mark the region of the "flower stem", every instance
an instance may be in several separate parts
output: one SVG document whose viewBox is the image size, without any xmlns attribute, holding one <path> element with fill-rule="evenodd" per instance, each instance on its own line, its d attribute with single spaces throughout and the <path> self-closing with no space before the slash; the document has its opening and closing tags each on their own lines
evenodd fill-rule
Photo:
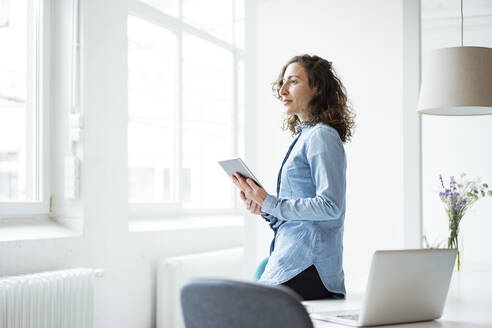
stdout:
<svg viewBox="0 0 492 328">
<path fill-rule="evenodd" d="M 460 217 L 458 216 L 453 216 L 450 212 L 449 219 L 449 224 L 450 234 L 448 240 L 448 248 L 456 248 L 457 250 L 457 271 L 459 272 L 461 268 L 461 260 L 459 248 L 459 237 L 458 239 L 459 231 L 459 227 Z"/>
</svg>

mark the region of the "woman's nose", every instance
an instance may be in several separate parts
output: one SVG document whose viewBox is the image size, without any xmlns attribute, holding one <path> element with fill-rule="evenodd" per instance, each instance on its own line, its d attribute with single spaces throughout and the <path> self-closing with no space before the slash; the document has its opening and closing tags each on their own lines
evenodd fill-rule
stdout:
<svg viewBox="0 0 492 328">
<path fill-rule="evenodd" d="M 287 88 L 285 82 L 280 89 L 280 95 L 284 95 L 288 94 Z"/>
</svg>

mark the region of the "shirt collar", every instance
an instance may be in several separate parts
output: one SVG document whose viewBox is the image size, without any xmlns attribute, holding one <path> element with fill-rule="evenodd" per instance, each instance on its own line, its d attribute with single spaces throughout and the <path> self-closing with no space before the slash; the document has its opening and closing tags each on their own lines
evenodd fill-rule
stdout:
<svg viewBox="0 0 492 328">
<path fill-rule="evenodd" d="M 315 124 L 303 122 L 301 123 L 295 127 L 295 128 L 297 132 L 300 132 L 304 129 L 308 127 L 310 127 L 314 125 Z"/>
</svg>

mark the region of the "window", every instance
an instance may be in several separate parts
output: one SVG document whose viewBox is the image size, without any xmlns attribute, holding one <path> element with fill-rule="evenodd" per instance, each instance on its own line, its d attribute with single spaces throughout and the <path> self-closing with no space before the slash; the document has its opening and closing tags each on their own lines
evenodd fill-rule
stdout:
<svg viewBox="0 0 492 328">
<path fill-rule="evenodd" d="M 175 190 L 176 160 L 176 130 L 174 114 L 173 110 L 176 106 L 176 34 L 136 17 L 130 16 L 128 20 L 128 103 L 129 113 L 128 136 L 129 170 L 129 200 L 136 201 L 170 202 L 176 199 L 176 195 L 170 191 Z"/>
<path fill-rule="evenodd" d="M 243 127 L 241 118 L 244 111 L 244 6 L 244 0 L 216 0 L 209 2 L 192 0 L 160 1 L 131 1 L 129 5 L 128 28 L 128 194 L 132 216 L 141 216 L 168 213 L 178 214 L 205 213 L 232 213 L 236 211 L 234 188 L 216 161 L 242 155 Z"/>
<path fill-rule="evenodd" d="M 43 58 L 42 54 L 43 34 L 43 6 L 37 0 L 23 0 L 7 1 L 0 1 L 0 162 L 0 216 L 48 213 L 47 187 L 43 151 L 45 151 L 44 144 L 43 110 L 45 98 L 42 80 L 43 76 Z"/>
</svg>

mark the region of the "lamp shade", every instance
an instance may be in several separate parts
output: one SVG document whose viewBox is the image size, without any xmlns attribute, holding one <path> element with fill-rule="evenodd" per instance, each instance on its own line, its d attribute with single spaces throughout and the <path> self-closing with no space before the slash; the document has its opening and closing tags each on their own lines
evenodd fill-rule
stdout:
<svg viewBox="0 0 492 328">
<path fill-rule="evenodd" d="M 492 48 L 478 47 L 453 47 L 449 48 L 443 48 L 432 51 L 426 59 L 422 76 L 422 81 L 417 111 L 422 114 L 454 116 L 467 115 L 485 115 L 492 114 Z"/>
</svg>

